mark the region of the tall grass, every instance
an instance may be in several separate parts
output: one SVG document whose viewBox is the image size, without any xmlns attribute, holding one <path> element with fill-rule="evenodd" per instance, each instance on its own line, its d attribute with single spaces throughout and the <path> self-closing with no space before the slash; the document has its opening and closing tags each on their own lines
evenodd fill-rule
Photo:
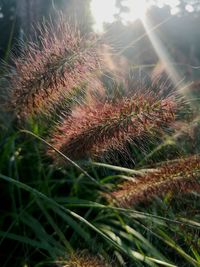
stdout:
<svg viewBox="0 0 200 267">
<path fill-rule="evenodd" d="M 184 114 L 188 113 L 188 104 L 175 90 L 155 81 L 150 76 L 147 83 L 127 74 L 121 85 L 102 89 L 102 85 L 99 81 L 99 63 L 106 68 L 106 63 L 101 55 L 98 42 L 82 37 L 62 21 L 56 27 L 46 28 L 41 32 L 38 44 L 29 44 L 20 58 L 14 58 L 15 67 L 10 70 L 2 88 L 8 91 L 5 104 L 0 111 L 5 115 L 9 107 L 6 123 L 2 116 L 1 124 L 0 187 L 2 191 L 1 197 L 0 240 L 1 247 L 0 254 L 1 266 L 68 266 L 72 267 L 125 266 L 200 266 L 199 241 L 200 220 L 199 213 L 199 179 L 200 171 L 198 150 L 199 142 L 196 146 L 196 155 L 191 155 L 183 144 L 183 140 L 192 135 L 183 127 L 191 119 L 190 125 L 199 120 L 195 113 L 186 118 Z M 92 88 L 91 79 L 101 85 L 99 90 Z M 183 129 L 185 135 L 179 135 Z M 105 68 L 101 68 L 102 76 Z"/>
</svg>

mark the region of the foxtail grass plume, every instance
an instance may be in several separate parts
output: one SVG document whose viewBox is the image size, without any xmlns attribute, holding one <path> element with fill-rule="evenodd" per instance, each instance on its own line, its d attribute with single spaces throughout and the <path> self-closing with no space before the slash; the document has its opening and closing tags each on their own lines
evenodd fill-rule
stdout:
<svg viewBox="0 0 200 267">
<path fill-rule="evenodd" d="M 67 262 L 63 265 L 66 267 L 111 267 L 111 265 L 110 265 L 103 260 L 99 257 L 90 255 L 89 253 L 83 252 L 85 253 L 81 253 L 72 255 L 68 262 Z"/>
<path fill-rule="evenodd" d="M 78 30 L 67 23 L 61 18 L 55 25 L 51 24 L 44 26 L 40 32 L 37 43 L 29 42 L 22 55 L 18 58 L 14 58 L 14 62 L 15 68 L 10 79 L 10 84 L 11 90 L 10 97 L 11 105 L 14 110 L 16 116 L 21 119 L 24 119 L 30 115 L 48 111 L 50 107 L 71 90 L 81 82 L 79 81 L 87 80 L 91 73 L 99 68 L 99 62 L 95 46 L 95 40 L 81 36 Z"/>
<path fill-rule="evenodd" d="M 66 155 L 75 160 L 91 157 L 92 158 L 98 158 L 110 151 L 120 151 L 127 148 L 125 147 L 129 144 L 136 144 L 138 141 L 146 139 L 150 135 L 154 135 L 161 134 L 163 130 L 175 120 L 175 114 L 177 107 L 176 103 L 173 97 L 171 96 L 160 99 L 157 95 L 150 91 L 136 93 L 130 98 L 123 97 L 116 101 L 105 102 L 103 103 L 99 101 L 87 105 L 83 105 L 73 110 L 72 115 L 63 119 L 62 123 L 58 124 L 49 141 L 54 147 Z M 49 153 L 55 161 L 59 161 L 58 156 L 51 149 Z"/>
<path fill-rule="evenodd" d="M 146 203 L 152 200 L 156 197 L 160 197 L 170 193 L 173 195 L 180 195 L 194 191 L 200 192 L 200 155 L 195 155 L 184 159 L 180 159 L 175 161 L 167 162 L 163 164 L 153 172 L 149 172 L 143 177 L 134 177 L 134 181 L 128 181 L 118 185 L 118 189 L 109 194 L 105 194 L 107 200 L 121 207 L 129 208 L 137 205 L 141 203 Z"/>
</svg>

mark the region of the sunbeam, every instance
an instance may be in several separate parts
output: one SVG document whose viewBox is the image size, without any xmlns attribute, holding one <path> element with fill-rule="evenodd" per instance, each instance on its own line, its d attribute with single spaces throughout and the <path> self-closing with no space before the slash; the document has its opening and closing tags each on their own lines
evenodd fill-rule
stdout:
<svg viewBox="0 0 200 267">
<path fill-rule="evenodd" d="M 149 18 L 145 17 L 142 20 L 143 25 L 148 36 L 153 46 L 155 51 L 157 54 L 167 73 L 170 77 L 171 78 L 174 85 L 178 85 L 180 83 L 181 79 L 178 72 L 174 66 L 175 66 L 174 63 L 162 42 L 157 35 L 156 32 L 151 30 L 153 27 L 151 22 Z"/>
</svg>

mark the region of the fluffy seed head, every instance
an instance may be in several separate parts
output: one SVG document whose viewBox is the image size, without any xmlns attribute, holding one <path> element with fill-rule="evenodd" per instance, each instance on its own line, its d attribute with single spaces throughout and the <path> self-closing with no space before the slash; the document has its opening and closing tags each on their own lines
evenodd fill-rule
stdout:
<svg viewBox="0 0 200 267">
<path fill-rule="evenodd" d="M 99 67 L 96 51 L 94 47 L 94 40 L 90 40 L 82 37 L 76 29 L 60 19 L 56 26 L 46 25 L 40 32 L 38 43 L 29 43 L 20 58 L 14 58 L 15 69 L 10 80 L 11 93 L 10 97 L 11 105 L 14 110 L 16 116 L 23 119 L 30 115 L 40 112 L 45 112 L 55 103 L 81 81 L 88 78 L 88 75 Z"/>
<path fill-rule="evenodd" d="M 153 172 L 149 172 L 146 176 L 142 177 L 134 177 L 134 181 L 128 181 L 118 185 L 118 189 L 110 194 L 105 195 L 108 200 L 113 202 L 121 207 L 131 207 L 141 203 L 145 203 L 150 201 L 156 197 L 163 196 L 169 192 L 173 194 L 182 194 L 194 191 L 200 192 L 200 184 L 199 180 L 200 176 L 200 156 L 191 156 L 185 159 L 181 159 L 174 162 L 168 162 L 164 164 Z"/>
<path fill-rule="evenodd" d="M 162 132 L 163 129 L 175 120 L 176 103 L 172 97 L 166 97 L 163 99 L 159 99 L 156 95 L 149 91 L 144 92 L 146 93 L 137 93 L 130 98 L 122 98 L 117 101 L 104 103 L 96 102 L 92 104 L 82 106 L 73 111 L 72 116 L 68 117 L 62 121 L 52 135 L 50 142 L 53 146 L 68 156 L 73 159 L 78 159 L 90 157 L 99 157 L 103 154 L 109 151 L 124 149 L 128 143 L 133 143 L 143 139 L 150 135 L 154 135 Z M 57 155 L 54 154 L 54 151 L 49 151 L 49 153 L 57 162 Z"/>
<path fill-rule="evenodd" d="M 64 266 L 67 267 L 112 267 L 103 260 L 96 256 L 91 256 L 90 254 L 83 252 L 85 253 L 81 253 L 73 255 L 72 255 L 68 262 L 66 262 Z"/>
</svg>

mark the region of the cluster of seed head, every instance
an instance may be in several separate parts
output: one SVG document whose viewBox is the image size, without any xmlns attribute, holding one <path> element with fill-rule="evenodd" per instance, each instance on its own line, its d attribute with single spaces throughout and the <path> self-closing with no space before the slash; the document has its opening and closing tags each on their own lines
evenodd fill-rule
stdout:
<svg viewBox="0 0 200 267">
<path fill-rule="evenodd" d="M 146 203 L 152 200 L 156 197 L 160 197 L 166 195 L 164 194 L 170 193 L 173 195 L 188 193 L 193 191 L 200 192 L 200 156 L 195 155 L 184 159 L 180 159 L 174 162 L 168 162 L 162 165 L 153 172 L 149 172 L 148 174 L 143 177 L 134 177 L 134 180 L 125 182 L 119 185 L 117 189 L 110 194 L 106 194 L 106 198 L 121 207 L 131 207 L 137 205 L 141 203 Z"/>
<path fill-rule="evenodd" d="M 81 81 L 88 79 L 91 73 L 96 70 L 99 66 L 98 56 L 94 47 L 94 40 L 90 40 L 83 37 L 80 34 L 76 29 L 65 22 L 61 20 L 56 26 L 48 27 L 44 27 L 40 34 L 37 44 L 31 42 L 28 44 L 21 57 L 14 59 L 15 68 L 10 79 L 11 94 L 10 96 L 11 106 L 15 111 L 15 115 L 21 119 L 28 117 L 33 114 L 41 112 L 46 112 L 53 104 L 58 102 L 60 98 L 67 94 Z"/>
<path fill-rule="evenodd" d="M 137 143 L 138 140 L 142 140 L 151 135 L 155 135 L 159 132 L 160 133 L 175 120 L 176 104 L 172 97 L 166 97 L 160 100 L 155 94 L 150 91 L 146 91 L 145 93 L 135 93 L 131 98 L 123 97 L 116 101 L 112 101 L 103 103 L 98 101 L 92 104 L 80 106 L 80 107 L 73 111 L 71 116 L 63 119 L 62 123 L 57 125 L 57 127 L 51 137 L 50 142 L 54 147 L 66 155 L 73 159 L 92 158 L 98 158 L 108 151 L 121 150 L 126 148 L 127 144 L 132 144 Z M 48 153 L 56 160 L 57 156 L 52 149 Z"/>
<path fill-rule="evenodd" d="M 96 256 L 93 256 L 89 254 L 84 252 L 85 253 L 81 253 L 72 255 L 68 262 L 66 262 L 64 266 L 67 267 L 111 267 L 110 265 L 103 260 Z"/>
</svg>

